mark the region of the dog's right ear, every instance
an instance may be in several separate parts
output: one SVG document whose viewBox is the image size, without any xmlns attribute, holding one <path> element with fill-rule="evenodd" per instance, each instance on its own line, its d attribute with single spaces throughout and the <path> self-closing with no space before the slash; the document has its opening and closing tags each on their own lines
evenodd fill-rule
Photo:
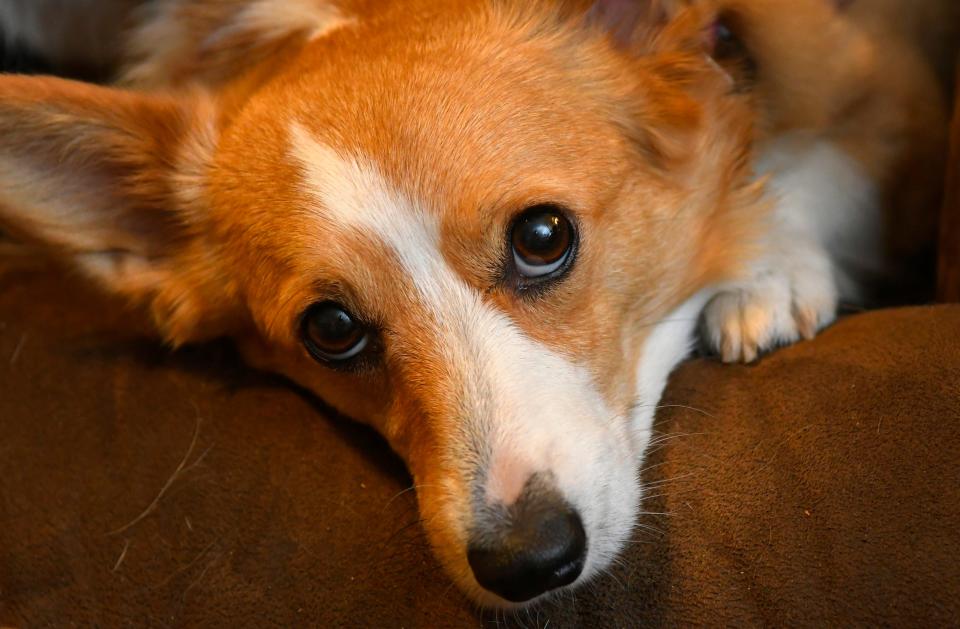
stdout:
<svg viewBox="0 0 960 629">
<path fill-rule="evenodd" d="M 204 324 L 224 316 L 223 310 L 230 301 L 229 284 L 221 275 L 210 248 L 200 241 L 204 217 L 203 182 L 216 143 L 214 106 L 201 95 L 182 97 L 140 94 L 47 77 L 0 76 L 0 226 L 14 235 L 42 245 L 107 288 L 149 309 L 166 339 L 174 344 L 205 337 Z"/>
</svg>

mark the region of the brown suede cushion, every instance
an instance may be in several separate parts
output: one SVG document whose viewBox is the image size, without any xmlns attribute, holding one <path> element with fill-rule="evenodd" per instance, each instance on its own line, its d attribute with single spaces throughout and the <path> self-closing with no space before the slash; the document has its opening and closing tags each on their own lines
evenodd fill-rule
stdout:
<svg viewBox="0 0 960 629">
<path fill-rule="evenodd" d="M 426 547 L 403 466 L 371 432 L 324 413 L 318 404 L 281 381 L 244 369 L 226 344 L 168 353 L 145 338 L 116 304 L 51 270 L 8 270 L 0 276 L 0 625 L 45 626 L 230 626 L 488 626 L 495 617 L 478 613 L 451 586 Z M 673 377 L 659 420 L 663 443 L 650 457 L 643 481 L 651 485 L 646 515 L 620 566 L 559 603 L 508 620 L 508 626 L 612 626 L 717 624 L 945 626 L 960 619 L 960 307 L 945 306 L 870 313 L 848 318 L 809 343 L 781 351 L 750 367 L 726 367 L 705 359 L 691 361 Z"/>
</svg>

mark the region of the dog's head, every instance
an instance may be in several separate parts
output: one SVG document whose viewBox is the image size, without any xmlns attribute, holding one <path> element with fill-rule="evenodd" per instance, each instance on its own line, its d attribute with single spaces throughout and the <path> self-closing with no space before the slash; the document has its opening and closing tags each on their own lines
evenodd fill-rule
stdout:
<svg viewBox="0 0 960 629">
<path fill-rule="evenodd" d="M 40 241 L 107 287 L 148 308 L 166 339 L 175 344 L 231 334 L 253 364 L 284 373 L 346 414 L 376 427 L 405 459 L 415 479 L 424 525 L 440 559 L 467 593 L 487 604 L 527 601 L 603 570 L 631 533 L 639 498 L 637 472 L 657 398 L 670 368 L 683 352 L 696 310 L 668 317 L 705 286 L 732 272 L 744 254 L 760 208 L 756 186 L 749 183 L 750 115 L 723 75 L 690 41 L 700 26 L 691 14 L 665 25 L 641 3 L 599 2 L 587 15 L 532 3 L 477 2 L 419 6 L 341 29 L 303 47 L 251 93 L 147 95 L 48 79 L 0 78 L 0 218 L 16 232 Z"/>
</svg>

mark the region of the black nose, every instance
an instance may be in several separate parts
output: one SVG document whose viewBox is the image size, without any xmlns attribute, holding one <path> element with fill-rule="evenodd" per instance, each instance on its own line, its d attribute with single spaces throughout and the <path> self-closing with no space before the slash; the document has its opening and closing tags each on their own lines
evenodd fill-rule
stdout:
<svg viewBox="0 0 960 629">
<path fill-rule="evenodd" d="M 468 547 L 468 561 L 480 586 L 513 603 L 527 601 L 551 590 L 570 584 L 576 580 L 583 568 L 586 548 L 586 536 L 579 514 L 565 502 L 552 494 L 522 496 L 518 503 L 506 509 L 492 522 L 482 523 Z"/>
</svg>

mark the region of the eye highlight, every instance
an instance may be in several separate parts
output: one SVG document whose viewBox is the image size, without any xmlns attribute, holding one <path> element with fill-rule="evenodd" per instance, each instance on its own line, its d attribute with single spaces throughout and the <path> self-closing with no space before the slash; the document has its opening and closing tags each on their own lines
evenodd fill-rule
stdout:
<svg viewBox="0 0 960 629">
<path fill-rule="evenodd" d="M 327 301 L 311 305 L 304 314 L 301 321 L 301 336 L 305 347 L 314 359 L 331 364 L 344 363 L 359 356 L 370 344 L 370 331 L 342 306 L 335 302 Z"/>
<path fill-rule="evenodd" d="M 567 268 L 577 239 L 574 227 L 561 210 L 553 205 L 538 205 L 525 210 L 514 222 L 510 237 L 513 260 L 517 271 L 520 276 L 527 279 L 546 279 L 557 275 Z"/>
</svg>

